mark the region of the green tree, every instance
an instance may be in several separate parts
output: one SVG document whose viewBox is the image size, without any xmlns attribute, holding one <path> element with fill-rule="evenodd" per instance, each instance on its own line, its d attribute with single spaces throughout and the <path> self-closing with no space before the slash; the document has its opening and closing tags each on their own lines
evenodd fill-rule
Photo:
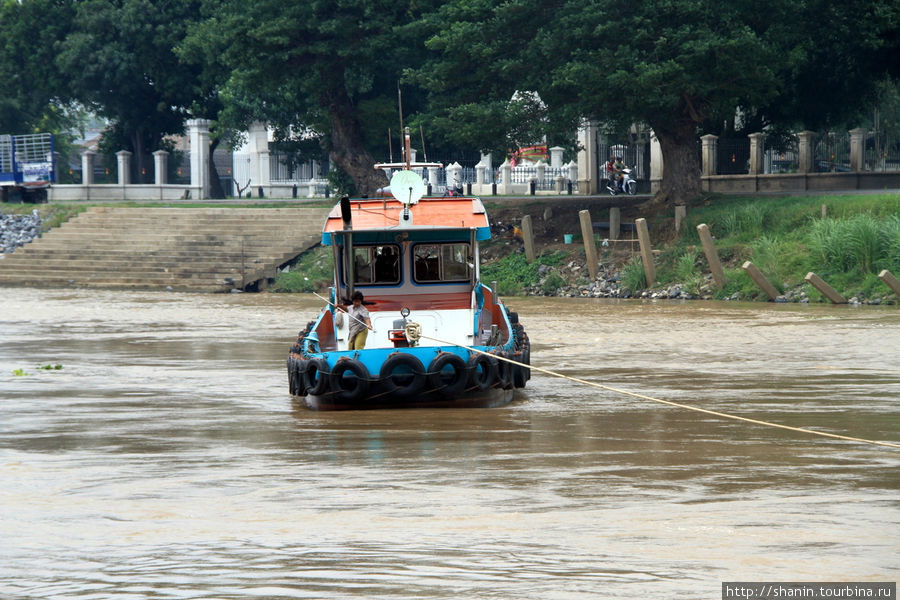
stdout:
<svg viewBox="0 0 900 600">
<path fill-rule="evenodd" d="M 191 35 L 191 43 L 207 50 L 215 49 L 217 59 L 230 73 L 220 90 L 225 107 L 219 118 L 233 126 L 246 126 L 251 120 L 262 120 L 276 127 L 280 139 L 319 139 L 333 163 L 352 178 L 359 194 L 370 194 L 387 182 L 383 175 L 373 169 L 372 144 L 386 145 L 386 131 L 396 120 L 397 82 L 402 65 L 416 65 L 421 52 L 422 40 L 417 41 L 418 29 L 409 26 L 418 18 L 420 4 L 376 0 L 349 0 L 338 3 L 316 2 L 285 3 L 274 0 L 247 3 L 236 0 L 225 0 L 219 10 Z"/>
<path fill-rule="evenodd" d="M 137 172 L 143 173 L 148 153 L 162 147 L 163 136 L 182 133 L 186 111 L 195 98 L 198 68 L 180 61 L 174 50 L 199 10 L 199 1 L 155 3 L 145 0 L 86 0 L 74 3 L 73 31 L 57 47 L 56 66 L 67 76 L 72 96 L 112 123 L 105 135 L 107 146 L 127 148 L 134 152 Z"/>
<path fill-rule="evenodd" d="M 66 125 L 68 97 L 61 75 L 54 67 L 55 49 L 57 42 L 64 38 L 70 28 L 72 9 L 69 2 L 58 0 L 0 0 L 0 18 L 3 34 L 0 38 L 0 95 L 0 134 L 17 134 L 48 130 L 57 132 Z"/>
<path fill-rule="evenodd" d="M 410 78 L 429 85 L 437 107 L 450 119 L 464 107 L 468 118 L 480 120 L 467 126 L 477 144 L 486 130 L 494 131 L 500 119 L 496 116 L 515 90 L 536 90 L 547 106 L 543 121 L 558 131 L 582 118 L 595 119 L 612 128 L 637 121 L 650 125 L 659 140 L 665 167 L 658 201 L 686 201 L 700 193 L 698 133 L 702 126 L 718 119 L 732 119 L 738 110 L 761 114 L 763 124 L 805 121 L 828 122 L 846 114 L 848 92 L 865 93 L 896 60 L 897 8 L 887 0 L 838 4 L 824 0 L 776 0 L 764 3 L 737 0 L 725 3 L 708 0 L 651 0 L 629 3 L 610 0 L 565 0 L 547 3 L 536 0 L 454 0 L 430 17 L 432 36 L 428 43 L 436 56 Z"/>
</svg>

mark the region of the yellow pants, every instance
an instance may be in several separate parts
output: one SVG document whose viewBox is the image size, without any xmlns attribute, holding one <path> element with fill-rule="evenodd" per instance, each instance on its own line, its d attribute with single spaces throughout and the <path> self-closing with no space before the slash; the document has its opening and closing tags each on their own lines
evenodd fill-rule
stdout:
<svg viewBox="0 0 900 600">
<path fill-rule="evenodd" d="M 364 349 L 366 343 L 368 330 L 364 329 L 351 338 L 349 344 L 349 349 L 354 350 L 359 350 Z"/>
</svg>

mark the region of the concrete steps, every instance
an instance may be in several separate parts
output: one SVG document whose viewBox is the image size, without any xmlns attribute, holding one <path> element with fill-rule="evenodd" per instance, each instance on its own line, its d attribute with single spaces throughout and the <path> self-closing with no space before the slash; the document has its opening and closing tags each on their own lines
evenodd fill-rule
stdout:
<svg viewBox="0 0 900 600">
<path fill-rule="evenodd" d="M 0 259 L 0 285 L 19 285 L 57 287 L 90 287 L 120 289 L 169 289 L 185 291 L 227 291 L 234 288 L 259 288 L 276 275 L 276 269 L 319 242 L 323 225 L 330 208 L 177 208 L 93 207 L 31 243 Z"/>
</svg>

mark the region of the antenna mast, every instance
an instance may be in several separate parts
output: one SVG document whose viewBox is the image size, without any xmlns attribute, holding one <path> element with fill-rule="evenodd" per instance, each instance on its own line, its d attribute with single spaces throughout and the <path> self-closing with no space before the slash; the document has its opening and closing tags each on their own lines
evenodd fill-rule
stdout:
<svg viewBox="0 0 900 600">
<path fill-rule="evenodd" d="M 398 104 L 400 127 L 400 132 L 405 131 L 403 123 L 402 98 L 401 90 L 399 80 L 398 80 L 397 84 L 398 100 Z M 409 157 L 407 153 L 406 161 L 409 162 Z"/>
<path fill-rule="evenodd" d="M 411 154 L 411 144 L 409 128 L 408 127 L 405 129 L 404 140 L 404 148 L 406 156 L 406 170 L 411 170 L 411 164 L 410 160 Z"/>
</svg>

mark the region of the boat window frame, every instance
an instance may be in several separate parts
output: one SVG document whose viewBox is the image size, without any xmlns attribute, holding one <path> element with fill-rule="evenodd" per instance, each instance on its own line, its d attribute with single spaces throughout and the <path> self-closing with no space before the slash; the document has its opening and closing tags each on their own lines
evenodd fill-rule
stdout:
<svg viewBox="0 0 900 600">
<path fill-rule="evenodd" d="M 413 283 L 419 284 L 438 284 L 442 283 L 451 284 L 468 283 L 473 282 L 474 270 L 473 248 L 471 242 L 454 240 L 455 241 L 429 241 L 417 242 L 412 245 L 410 258 Z M 420 276 L 418 249 L 425 246 L 437 247 L 436 263 L 432 268 L 424 267 L 426 276 L 433 268 L 437 268 L 436 278 L 425 278 Z M 455 261 L 449 262 L 444 259 L 447 257 L 454 258 L 449 254 L 445 254 L 445 250 L 449 250 L 451 254 L 455 246 L 463 246 L 466 252 L 463 262 Z M 449 266 L 456 266 L 461 264 L 465 269 L 465 276 L 453 278 L 445 278 Z"/>
<path fill-rule="evenodd" d="M 353 245 L 350 259 L 352 286 L 375 286 L 379 285 L 392 286 L 399 285 L 402 281 L 403 254 L 401 245 L 394 243 L 364 243 Z M 388 266 L 393 272 L 393 277 L 383 277 L 378 274 L 386 271 L 379 271 L 378 258 L 383 255 L 379 253 L 385 248 L 393 249 L 393 265 Z M 369 269 L 370 274 L 366 281 L 360 278 L 360 268 Z M 362 250 L 365 254 L 365 258 L 362 262 L 356 259 L 362 255 L 358 252 Z M 389 260 L 382 263 L 388 264 Z"/>
</svg>

